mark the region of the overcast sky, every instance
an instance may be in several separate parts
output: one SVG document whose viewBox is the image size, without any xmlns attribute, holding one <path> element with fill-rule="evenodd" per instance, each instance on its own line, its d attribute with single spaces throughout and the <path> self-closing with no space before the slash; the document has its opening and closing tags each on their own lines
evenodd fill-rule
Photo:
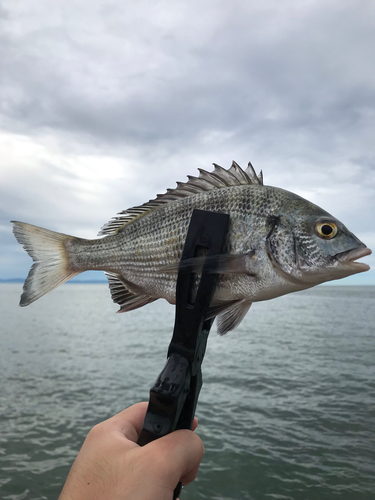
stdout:
<svg viewBox="0 0 375 500">
<path fill-rule="evenodd" d="M 264 173 L 265 184 L 279 186 L 304 196 L 340 219 L 369 247 L 375 249 L 375 2 L 371 0 L 230 0 L 179 0 L 79 0 L 0 0 L 0 138 L 1 278 L 25 278 L 32 261 L 12 236 L 9 220 L 19 220 L 82 237 L 94 238 L 101 226 L 119 211 L 146 201 L 190 175 L 198 175 L 198 166 L 210 170 L 213 161 L 227 168 L 233 159 L 245 167 L 248 161 Z M 375 257 L 363 258 L 374 270 L 345 280 L 345 284 L 375 284 Z"/>
</svg>

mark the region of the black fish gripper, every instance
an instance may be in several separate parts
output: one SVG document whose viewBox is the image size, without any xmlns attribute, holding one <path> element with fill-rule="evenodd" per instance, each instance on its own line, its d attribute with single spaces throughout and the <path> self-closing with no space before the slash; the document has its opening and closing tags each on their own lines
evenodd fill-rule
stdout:
<svg viewBox="0 0 375 500">
<path fill-rule="evenodd" d="M 207 340 L 214 318 L 206 318 L 218 278 L 211 260 L 209 267 L 204 264 L 200 275 L 184 267 L 179 270 L 176 288 L 176 305 L 174 331 L 168 350 L 166 365 L 150 390 L 150 398 L 142 429 L 137 443 L 142 446 L 177 429 L 192 429 L 196 407 L 202 383 L 201 367 L 205 352 Z M 222 253 L 228 229 L 229 215 L 224 213 L 204 211 L 195 209 L 192 214 L 182 255 L 181 261 L 198 257 L 211 257 Z M 174 495 L 174 500 L 179 495 L 182 483 L 178 483 Z"/>
</svg>

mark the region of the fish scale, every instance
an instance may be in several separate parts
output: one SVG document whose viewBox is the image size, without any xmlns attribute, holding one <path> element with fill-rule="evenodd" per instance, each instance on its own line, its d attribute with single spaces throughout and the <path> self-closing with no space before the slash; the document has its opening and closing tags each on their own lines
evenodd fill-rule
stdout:
<svg viewBox="0 0 375 500">
<path fill-rule="evenodd" d="M 177 274 L 181 266 L 188 266 L 191 272 L 201 273 L 204 259 L 199 256 L 180 263 L 181 256 L 192 212 L 196 209 L 229 214 L 229 228 L 222 255 L 208 257 L 207 264 L 220 277 L 209 310 L 210 317 L 218 316 L 218 330 L 221 335 L 238 326 L 253 302 L 265 300 L 368 270 L 368 266 L 355 260 L 370 254 L 370 250 L 339 221 L 322 209 L 295 194 L 279 188 L 263 185 L 263 174 L 257 175 L 251 164 L 244 171 L 234 162 L 227 171 L 216 164 L 213 173 L 200 169 L 199 177 L 189 176 L 186 183 L 179 182 L 176 187 L 148 202 L 121 212 L 102 227 L 99 234 L 104 237 L 94 240 L 88 240 L 51 231 L 22 222 L 13 222 L 14 235 L 33 259 L 34 263 L 25 282 L 20 305 L 28 305 L 77 274 L 89 270 L 102 270 L 106 272 L 113 301 L 120 305 L 120 312 L 130 311 L 162 297 L 173 304 L 175 300 Z"/>
</svg>

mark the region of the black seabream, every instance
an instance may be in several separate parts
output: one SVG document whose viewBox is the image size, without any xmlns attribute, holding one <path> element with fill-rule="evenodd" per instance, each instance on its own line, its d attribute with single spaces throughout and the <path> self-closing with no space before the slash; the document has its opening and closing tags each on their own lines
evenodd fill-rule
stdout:
<svg viewBox="0 0 375 500">
<path fill-rule="evenodd" d="M 212 258 L 213 268 L 220 276 L 209 311 L 211 316 L 218 316 L 218 333 L 223 334 L 234 329 L 243 319 L 253 302 L 271 299 L 288 293 L 305 289 L 327 281 L 338 279 L 369 270 L 369 266 L 356 260 L 371 254 L 370 250 L 338 220 L 322 209 L 297 195 L 282 189 L 263 185 L 263 174 L 256 174 L 251 164 L 244 171 L 234 162 L 228 171 L 217 165 L 211 173 L 200 169 L 199 177 L 189 176 L 187 183 L 177 183 L 177 187 L 144 204 L 124 211 L 104 225 L 99 234 L 101 238 L 88 240 L 55 232 L 22 222 L 13 222 L 14 235 L 33 259 L 34 263 L 25 282 L 20 305 L 26 306 L 73 277 L 87 270 L 104 270 L 107 276 L 113 300 L 121 306 L 119 312 L 134 310 L 160 298 L 165 298 L 170 304 L 175 302 L 176 281 L 183 247 L 193 209 L 228 213 L 230 217 L 229 229 L 223 254 Z M 204 258 L 198 257 L 182 264 L 198 274 L 202 268 Z"/>
</svg>

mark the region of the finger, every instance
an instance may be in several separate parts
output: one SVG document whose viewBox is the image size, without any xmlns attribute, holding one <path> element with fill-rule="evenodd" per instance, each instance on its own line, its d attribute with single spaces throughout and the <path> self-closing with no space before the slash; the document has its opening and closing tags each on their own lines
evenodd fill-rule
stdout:
<svg viewBox="0 0 375 500">
<path fill-rule="evenodd" d="M 138 403 L 126 409 L 104 422 L 103 423 L 106 427 L 106 432 L 111 430 L 121 432 L 126 438 L 135 443 L 137 440 L 143 425 L 144 420 L 148 405 L 147 401 L 146 402 Z"/>
<path fill-rule="evenodd" d="M 200 462 L 199 462 L 190 470 L 188 474 L 186 474 L 180 478 L 180 481 L 184 487 L 190 483 L 195 480 L 198 474 L 199 466 L 200 466 Z"/>
<path fill-rule="evenodd" d="M 195 479 L 203 455 L 204 449 L 203 443 L 197 434 L 189 430 L 178 430 L 152 442 L 143 447 L 144 458 L 148 463 L 153 464 L 155 476 L 154 480 L 166 485 L 173 491 L 181 477 L 185 485 Z"/>
<path fill-rule="evenodd" d="M 198 420 L 195 416 L 194 418 L 192 428 L 193 431 L 195 431 L 198 425 Z"/>
<path fill-rule="evenodd" d="M 148 406 L 148 402 L 140 402 L 124 410 L 106 421 L 104 422 L 108 424 L 108 429 L 110 426 L 114 429 L 116 428 L 122 432 L 129 439 L 134 442 L 137 442 L 140 433 L 142 429 Z M 194 417 L 192 428 L 193 432 L 196 430 L 198 423 L 198 419 Z"/>
</svg>

